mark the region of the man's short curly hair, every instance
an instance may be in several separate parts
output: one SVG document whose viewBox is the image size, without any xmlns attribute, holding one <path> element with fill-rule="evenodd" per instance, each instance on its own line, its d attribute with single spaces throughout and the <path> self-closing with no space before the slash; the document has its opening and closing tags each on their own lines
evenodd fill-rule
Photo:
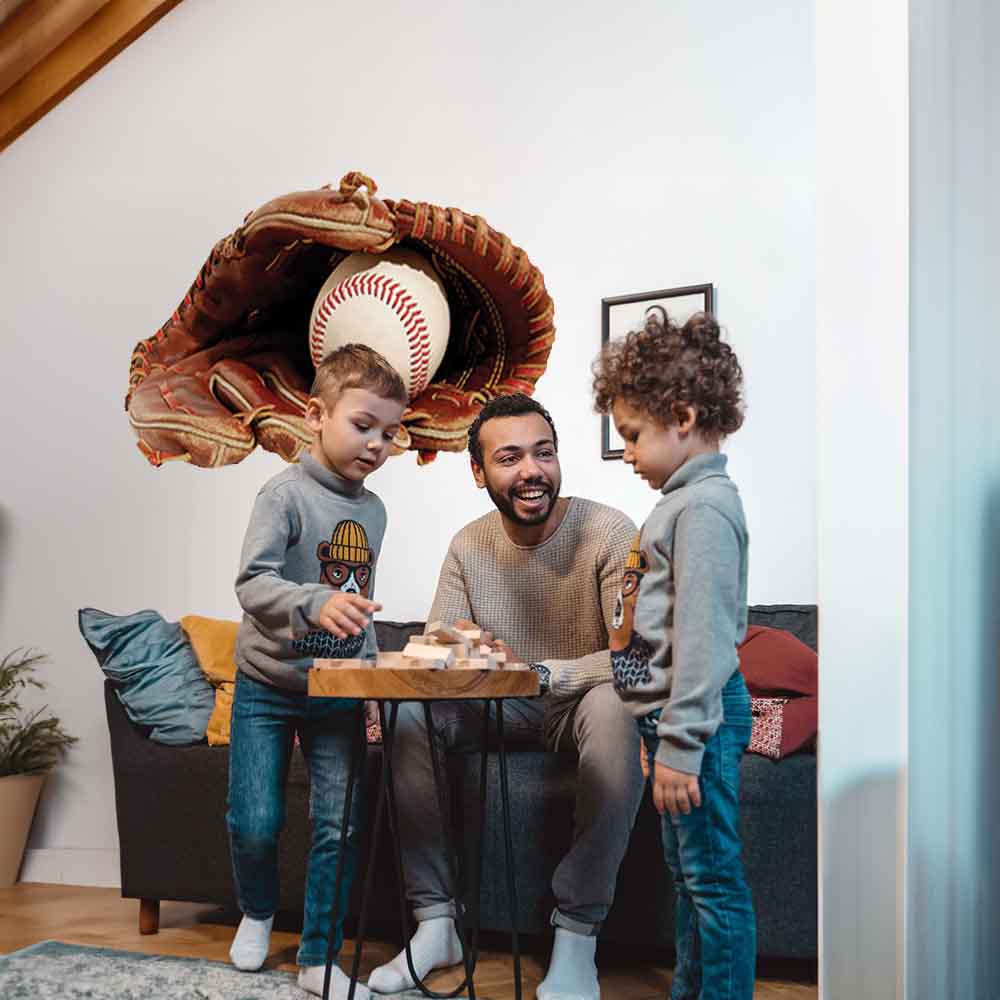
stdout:
<svg viewBox="0 0 1000 1000">
<path fill-rule="evenodd" d="M 551 428 L 554 448 L 558 452 L 558 438 L 551 415 L 540 403 L 523 393 L 513 393 L 499 396 L 491 400 L 480 410 L 468 431 L 468 448 L 471 459 L 479 466 L 483 466 L 483 454 L 480 438 L 480 432 L 483 424 L 492 419 L 535 413 L 543 417 Z"/>
<path fill-rule="evenodd" d="M 722 340 L 719 324 L 710 314 L 696 313 L 682 327 L 673 322 L 662 307 L 655 306 L 648 310 L 643 327 L 607 344 L 593 364 L 593 387 L 596 411 L 609 414 L 615 399 L 621 399 L 665 426 L 677 423 L 677 405 L 690 405 L 696 412 L 696 428 L 707 437 L 720 438 L 737 430 L 743 423 L 742 369 L 730 345 Z"/>
</svg>

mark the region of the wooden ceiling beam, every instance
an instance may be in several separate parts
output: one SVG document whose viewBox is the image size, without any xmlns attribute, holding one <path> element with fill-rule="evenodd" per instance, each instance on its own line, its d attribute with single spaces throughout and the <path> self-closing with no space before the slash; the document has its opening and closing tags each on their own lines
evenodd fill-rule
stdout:
<svg viewBox="0 0 1000 1000">
<path fill-rule="evenodd" d="M 0 95 L 7 90 L 94 15 L 109 0 L 34 0 L 19 9 L 0 29 Z"/>
<path fill-rule="evenodd" d="M 0 24 L 2 24 L 10 18 L 18 8 L 23 7 L 27 0 L 0 0 Z"/>
<path fill-rule="evenodd" d="M 26 130 L 181 1 L 179 0 L 106 0 L 96 12 L 0 96 L 0 152 Z M 0 34 L 10 26 L 9 22 L 0 29 Z M 26 7 L 13 17 L 22 16 Z"/>
</svg>

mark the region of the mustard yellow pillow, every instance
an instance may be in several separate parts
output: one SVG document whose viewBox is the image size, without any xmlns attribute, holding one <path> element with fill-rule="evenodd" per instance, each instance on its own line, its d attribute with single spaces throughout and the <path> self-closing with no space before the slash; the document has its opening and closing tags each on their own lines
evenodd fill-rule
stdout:
<svg viewBox="0 0 1000 1000">
<path fill-rule="evenodd" d="M 230 744 L 230 734 L 231 716 L 235 683 L 227 681 L 220 684 L 215 691 L 215 707 L 207 725 L 206 735 L 208 743 L 213 746 L 226 745 Z"/>
<path fill-rule="evenodd" d="M 235 648 L 239 622 L 215 619 L 194 615 L 182 617 L 180 623 L 191 644 L 200 667 L 206 678 L 215 688 L 214 708 L 208 722 L 206 733 L 208 743 L 214 746 L 230 744 L 230 723 L 236 671 Z"/>
<path fill-rule="evenodd" d="M 236 674 L 235 649 L 239 622 L 215 619 L 194 615 L 189 615 L 181 618 L 180 623 L 192 646 L 199 664 L 207 679 L 214 687 L 226 682 L 234 682 Z"/>
</svg>

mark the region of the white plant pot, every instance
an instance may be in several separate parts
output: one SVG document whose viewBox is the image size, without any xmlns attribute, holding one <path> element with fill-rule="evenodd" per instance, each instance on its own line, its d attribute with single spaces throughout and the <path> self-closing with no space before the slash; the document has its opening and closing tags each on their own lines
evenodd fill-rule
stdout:
<svg viewBox="0 0 1000 1000">
<path fill-rule="evenodd" d="M 46 775 L 42 774 L 0 776 L 0 888 L 9 888 L 16 882 L 36 807 Z"/>
</svg>

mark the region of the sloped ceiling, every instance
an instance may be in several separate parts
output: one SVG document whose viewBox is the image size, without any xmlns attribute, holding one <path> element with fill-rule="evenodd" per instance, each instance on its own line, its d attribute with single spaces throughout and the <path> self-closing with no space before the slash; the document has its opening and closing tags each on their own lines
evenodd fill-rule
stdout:
<svg viewBox="0 0 1000 1000">
<path fill-rule="evenodd" d="M 181 0 L 0 0 L 0 152 L 9 144 L 176 5 Z"/>
</svg>

